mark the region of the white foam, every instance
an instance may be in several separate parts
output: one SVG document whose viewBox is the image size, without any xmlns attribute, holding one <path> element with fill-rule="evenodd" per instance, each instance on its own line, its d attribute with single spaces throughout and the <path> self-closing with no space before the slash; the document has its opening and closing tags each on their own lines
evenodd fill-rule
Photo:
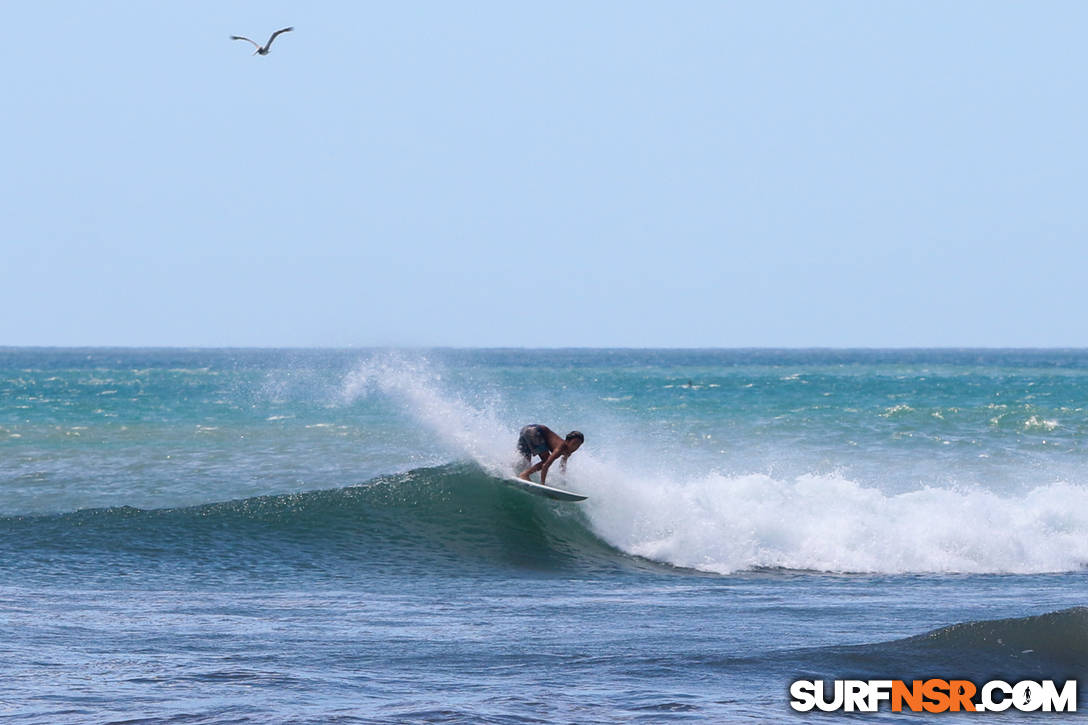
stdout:
<svg viewBox="0 0 1088 725">
<path fill-rule="evenodd" d="M 1049 432 L 1053 431 L 1058 428 L 1060 424 L 1057 420 L 1047 419 L 1042 419 L 1037 416 L 1033 415 L 1023 424 L 1026 430 L 1043 430 Z"/>
<path fill-rule="evenodd" d="M 687 482 L 617 476 L 587 457 L 578 468 L 576 487 L 591 497 L 586 508 L 595 529 L 608 542 L 629 553 L 673 565 L 721 573 L 764 567 L 840 572 L 906 573 L 910 572 L 1029 573 L 1072 571 L 1088 565 L 1088 487 L 1056 482 L 1038 487 L 1021 497 L 1002 496 L 979 489 L 924 488 L 907 493 L 889 494 L 836 475 L 803 475 L 788 481 L 757 474 L 737 476 L 710 474 Z"/>
</svg>

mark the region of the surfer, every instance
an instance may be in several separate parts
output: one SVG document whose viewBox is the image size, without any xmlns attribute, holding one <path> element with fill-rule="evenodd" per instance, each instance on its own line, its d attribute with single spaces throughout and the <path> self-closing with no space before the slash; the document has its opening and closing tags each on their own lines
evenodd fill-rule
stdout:
<svg viewBox="0 0 1088 725">
<path fill-rule="evenodd" d="M 565 473 L 567 460 L 584 442 L 584 435 L 578 431 L 571 431 L 564 439 L 547 427 L 539 424 L 531 424 L 522 428 L 519 434 L 517 449 L 522 459 L 521 463 L 522 471 L 517 477 L 529 481 L 529 475 L 540 470 L 540 483 L 545 484 L 547 472 L 556 459 L 562 457 L 561 470 Z M 530 466 L 533 456 L 540 456 L 540 462 Z"/>
</svg>

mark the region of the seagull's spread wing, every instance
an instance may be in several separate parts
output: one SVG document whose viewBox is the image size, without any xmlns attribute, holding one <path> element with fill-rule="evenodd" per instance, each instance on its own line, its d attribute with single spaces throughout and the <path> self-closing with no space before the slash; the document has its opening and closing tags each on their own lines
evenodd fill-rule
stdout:
<svg viewBox="0 0 1088 725">
<path fill-rule="evenodd" d="M 246 37 L 242 36 L 238 36 L 232 35 L 231 38 L 233 40 L 244 40 L 252 44 L 258 48 L 260 47 L 256 42 Z"/>
<path fill-rule="evenodd" d="M 266 46 L 269 47 L 276 38 L 279 35 L 283 33 L 293 31 L 293 26 L 275 31 L 270 37 Z"/>
</svg>

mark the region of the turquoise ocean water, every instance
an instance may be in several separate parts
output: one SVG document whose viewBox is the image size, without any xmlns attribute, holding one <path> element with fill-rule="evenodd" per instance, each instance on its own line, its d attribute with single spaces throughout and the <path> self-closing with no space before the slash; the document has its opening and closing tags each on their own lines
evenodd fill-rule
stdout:
<svg viewBox="0 0 1088 725">
<path fill-rule="evenodd" d="M 0 719 L 20 723 L 97 722 L 407 722 L 574 723 L 832 721 L 843 715 L 798 715 L 789 708 L 788 686 L 794 679 L 1073 679 L 1088 672 L 1088 351 L 460 350 L 413 351 L 5 349 L 0 356 Z M 519 427 L 532 422 L 585 432 L 586 444 L 550 481 L 590 496 L 584 504 L 554 503 L 504 486 Z M 854 718 L 880 722 L 920 719 L 883 712 Z M 1002 721 L 1056 721 L 1055 716 L 1003 714 Z M 948 714 L 944 722 L 981 722 L 980 716 Z"/>
</svg>

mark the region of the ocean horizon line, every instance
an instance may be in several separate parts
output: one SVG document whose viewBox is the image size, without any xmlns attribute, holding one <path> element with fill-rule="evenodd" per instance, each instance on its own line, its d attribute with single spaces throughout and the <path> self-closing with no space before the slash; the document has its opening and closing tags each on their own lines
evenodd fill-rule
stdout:
<svg viewBox="0 0 1088 725">
<path fill-rule="evenodd" d="M 782 351 L 789 352 L 824 351 L 835 352 L 1088 352 L 1088 346 L 1042 346 L 916 345 L 894 346 L 863 345 L 851 346 L 821 345 L 754 345 L 720 346 L 685 345 L 677 346 L 633 346 L 629 345 L 607 346 L 572 345 L 548 346 L 488 345 L 224 345 L 139 345 L 98 344 L 92 345 L 0 345 L 0 352 L 20 350 L 61 351 L 110 351 L 319 351 L 342 352 L 369 351 L 494 351 L 552 352 L 573 351 L 640 351 L 741 352 L 759 351 L 768 352 Z"/>
</svg>

